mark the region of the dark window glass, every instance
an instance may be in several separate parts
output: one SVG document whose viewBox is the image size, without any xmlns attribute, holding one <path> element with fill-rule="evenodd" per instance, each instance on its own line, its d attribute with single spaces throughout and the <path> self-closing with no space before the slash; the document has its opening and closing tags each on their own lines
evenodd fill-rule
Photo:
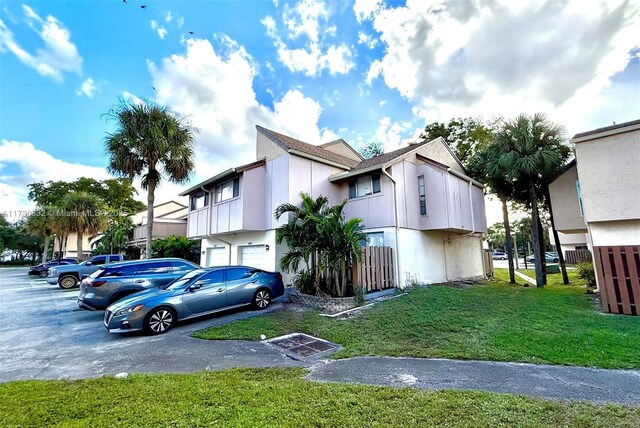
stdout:
<svg viewBox="0 0 640 428">
<path fill-rule="evenodd" d="M 136 275 L 152 275 L 169 273 L 169 268 L 168 263 L 164 262 L 157 262 L 155 263 L 148 263 L 137 265 Z"/>
<path fill-rule="evenodd" d="M 232 281 L 239 280 L 245 278 L 251 277 L 255 273 L 255 269 L 237 268 L 226 269 L 226 276 L 227 274 L 226 281 Z"/>
<path fill-rule="evenodd" d="M 223 283 L 223 271 L 221 270 L 217 270 L 210 272 L 202 276 L 197 282 L 202 282 L 202 285 L 205 286 L 215 284 L 219 284 Z"/>
<path fill-rule="evenodd" d="M 372 176 L 372 181 L 373 193 L 378 193 L 381 191 L 380 176 L 379 174 L 376 174 Z"/>
<path fill-rule="evenodd" d="M 348 183 L 349 189 L 349 195 L 348 197 L 349 199 L 356 198 L 356 183 L 355 181 L 351 181 Z"/>
<path fill-rule="evenodd" d="M 235 178 L 233 181 L 233 197 L 238 197 L 239 195 L 239 178 Z"/>
<path fill-rule="evenodd" d="M 137 273 L 138 266 L 122 266 L 124 267 L 112 268 L 107 268 L 101 276 L 106 277 L 112 277 L 131 276 Z"/>
<path fill-rule="evenodd" d="M 426 192 L 425 185 L 424 176 L 420 176 L 419 175 L 418 180 L 419 201 L 420 213 L 422 215 L 426 215 Z"/>
<path fill-rule="evenodd" d="M 91 259 L 90 261 L 91 261 L 93 265 L 102 265 L 106 263 L 106 257 L 104 256 L 100 256 L 102 257 L 96 257 Z"/>
<path fill-rule="evenodd" d="M 178 261 L 171 261 L 169 263 L 172 268 L 174 272 L 187 272 L 193 270 L 194 268 L 193 266 L 187 263 Z"/>
<path fill-rule="evenodd" d="M 194 210 L 202 208 L 209 205 L 209 195 L 207 192 L 201 191 L 191 196 L 190 202 L 191 210 Z"/>
</svg>

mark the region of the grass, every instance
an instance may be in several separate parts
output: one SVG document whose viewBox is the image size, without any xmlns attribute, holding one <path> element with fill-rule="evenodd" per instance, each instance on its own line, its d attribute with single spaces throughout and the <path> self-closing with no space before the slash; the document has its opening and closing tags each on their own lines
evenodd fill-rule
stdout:
<svg viewBox="0 0 640 428">
<path fill-rule="evenodd" d="M 640 368 L 640 317 L 605 314 L 596 311 L 593 295 L 585 294 L 586 288 L 578 286 L 548 286 L 543 289 L 508 284 L 507 270 L 496 270 L 497 279 L 484 285 L 465 288 L 434 286 L 414 289 L 402 297 L 379 304 L 355 317 L 344 320 L 321 317 L 314 311 L 302 312 L 283 310 L 199 331 L 194 336 L 205 339 L 236 339 L 257 340 L 261 334 L 271 337 L 294 332 L 303 332 L 324 338 L 343 345 L 344 349 L 332 357 L 339 358 L 367 355 L 405 356 L 528 362 L 613 368 Z"/>
<path fill-rule="evenodd" d="M 453 391 L 431 392 L 418 390 L 311 382 L 303 379 L 305 372 L 301 369 L 236 369 L 231 371 L 162 375 L 135 375 L 125 379 L 104 378 L 75 381 L 20 381 L 0 385 L 0 419 L 3 427 L 55 426 L 66 427 L 128 427 L 277 426 L 299 427 L 306 426 L 381 426 L 512 427 L 551 427 L 564 426 L 587 427 L 630 427 L 640 419 L 640 408 L 548 401 L 504 394 Z"/>
<path fill-rule="evenodd" d="M 576 285 L 581 286 L 585 286 L 585 281 L 578 276 L 577 270 L 573 269 L 567 271 L 567 275 L 569 279 L 569 286 L 574 286 Z M 547 285 L 552 286 L 564 286 L 561 273 L 555 273 L 551 274 L 547 274 Z M 518 269 L 519 272 L 524 274 L 530 277 L 530 278 L 535 279 L 535 269 L 523 269 Z M 508 281 L 508 273 L 504 278 L 504 280 Z M 499 273 L 500 277 L 502 277 L 502 269 Z"/>
</svg>

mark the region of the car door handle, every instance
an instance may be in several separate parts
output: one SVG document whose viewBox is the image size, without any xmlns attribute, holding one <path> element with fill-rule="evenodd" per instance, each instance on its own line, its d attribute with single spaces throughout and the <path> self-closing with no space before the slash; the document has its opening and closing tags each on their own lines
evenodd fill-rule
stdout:
<svg viewBox="0 0 640 428">
<path fill-rule="evenodd" d="M 223 292 L 226 290 L 223 288 L 219 288 L 215 291 L 219 292 Z"/>
<path fill-rule="evenodd" d="M 140 279 L 135 281 L 137 283 L 143 283 L 146 281 L 141 279 Z"/>
</svg>

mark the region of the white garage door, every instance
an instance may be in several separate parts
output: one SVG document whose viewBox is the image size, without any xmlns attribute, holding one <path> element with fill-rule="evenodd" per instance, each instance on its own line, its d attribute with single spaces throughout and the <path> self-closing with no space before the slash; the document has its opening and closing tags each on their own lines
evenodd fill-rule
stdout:
<svg viewBox="0 0 640 428">
<path fill-rule="evenodd" d="M 266 259 L 266 253 L 264 245 L 253 245 L 249 246 L 239 246 L 239 255 L 238 264 L 263 269 L 265 269 Z"/>
<path fill-rule="evenodd" d="M 207 249 L 207 257 L 206 259 L 207 267 L 228 265 L 229 263 L 227 252 L 225 247 L 211 247 Z"/>
</svg>

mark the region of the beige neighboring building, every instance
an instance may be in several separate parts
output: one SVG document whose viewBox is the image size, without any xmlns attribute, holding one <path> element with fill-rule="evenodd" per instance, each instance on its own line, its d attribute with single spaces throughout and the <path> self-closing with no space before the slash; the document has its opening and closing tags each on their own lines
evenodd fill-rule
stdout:
<svg viewBox="0 0 640 428">
<path fill-rule="evenodd" d="M 587 243 L 593 254 L 594 266 L 603 307 L 610 312 L 640 315 L 640 119 L 578 134 L 572 138 L 576 158 L 563 174 L 550 184 L 551 199 L 557 231 L 570 235 L 587 233 Z"/>
<path fill-rule="evenodd" d="M 153 234 L 152 239 L 163 238 L 173 235 L 178 236 L 186 236 L 187 228 L 187 223 L 188 207 L 175 201 L 171 201 L 154 206 Z M 133 237 L 129 244 L 140 247 L 144 251 L 147 233 L 147 210 L 143 210 L 131 216 L 134 227 L 133 233 Z"/>
<path fill-rule="evenodd" d="M 77 233 L 70 233 L 64 236 L 62 244 L 62 258 L 78 258 L 77 237 Z M 91 253 L 91 243 L 93 236 L 89 236 L 85 234 L 83 237 L 82 248 L 85 258 L 89 257 Z M 55 236 L 54 241 L 54 245 L 53 250 L 54 254 L 59 251 L 60 247 L 60 240 L 58 236 Z"/>
</svg>

